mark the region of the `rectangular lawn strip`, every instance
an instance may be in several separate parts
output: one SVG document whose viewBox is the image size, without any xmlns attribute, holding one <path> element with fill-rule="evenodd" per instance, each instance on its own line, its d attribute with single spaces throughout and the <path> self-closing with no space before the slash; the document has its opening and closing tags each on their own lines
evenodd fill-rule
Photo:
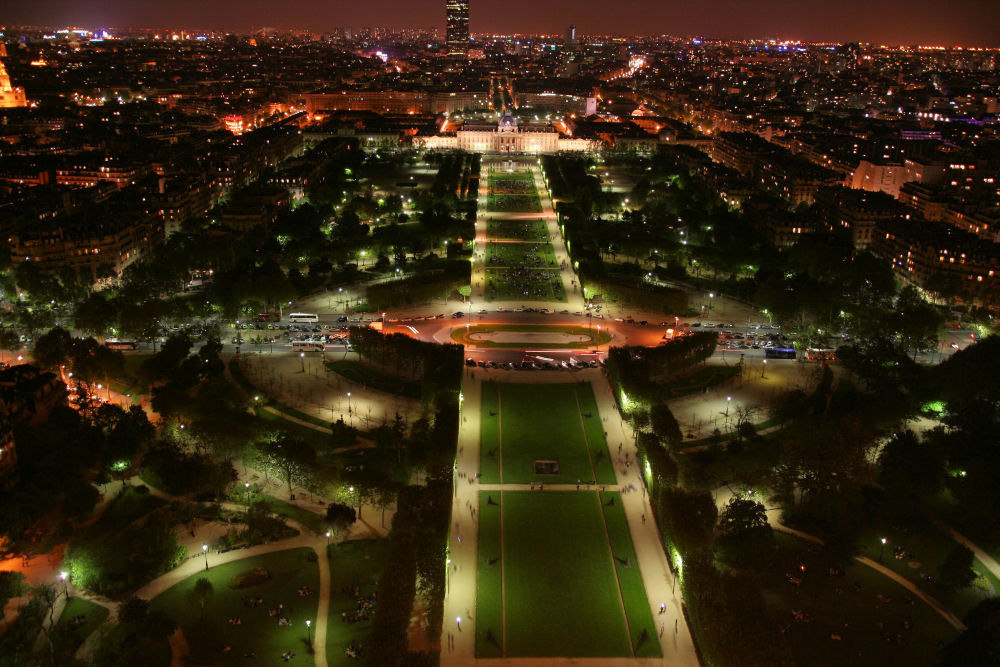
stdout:
<svg viewBox="0 0 1000 667">
<path fill-rule="evenodd" d="M 500 482 L 500 463 L 501 457 L 500 446 L 500 418 L 499 395 L 497 383 L 485 382 L 482 385 L 481 432 L 480 451 L 481 458 L 480 465 L 480 483 L 487 483 L 492 484 Z"/>
<path fill-rule="evenodd" d="M 659 657 L 661 653 L 658 638 L 657 629 L 648 600 L 623 506 L 621 496 L 618 492 L 600 492 L 600 499 L 612 552 L 615 558 L 615 567 L 625 608 L 632 644 L 636 657 Z"/>
<path fill-rule="evenodd" d="M 594 479 L 594 472 L 585 440 L 573 384 L 525 384 L 504 383 L 496 385 L 500 398 L 500 443 L 503 469 L 502 476 L 504 483 L 575 483 L 579 480 L 590 481 Z M 552 475 L 536 475 L 534 467 L 535 460 L 556 460 L 559 464 L 559 473 Z"/>
<path fill-rule="evenodd" d="M 499 221 L 489 220 L 487 224 L 487 236 L 493 239 L 514 239 L 523 241 L 547 243 L 550 239 L 546 222 L 542 220 L 511 220 Z"/>
<path fill-rule="evenodd" d="M 475 618 L 476 636 L 476 657 L 481 658 L 503 657 L 504 630 L 503 611 L 503 572 L 501 532 L 501 513 L 502 493 L 494 491 L 480 491 L 479 496 L 479 528 L 477 562 L 477 585 Z M 489 502 L 492 497 L 493 505 Z"/>
<path fill-rule="evenodd" d="M 951 642 L 959 634 L 946 620 L 921 601 L 907 602 L 908 592 L 894 581 L 855 561 L 844 569 L 844 576 L 829 576 L 827 564 L 816 553 L 814 545 L 781 533 L 775 533 L 775 539 L 780 548 L 770 555 L 760 575 L 760 581 L 771 611 L 777 623 L 787 626 L 786 637 L 798 664 L 822 667 L 839 667 L 846 664 L 867 665 L 925 665 L 933 662 L 941 644 Z M 802 582 L 797 586 L 787 581 L 790 573 Z M 795 621 L 794 611 L 804 614 L 803 620 Z"/>
<path fill-rule="evenodd" d="M 488 300 L 545 301 L 567 301 L 566 294 L 559 269 L 531 268 L 515 268 L 486 268 L 486 295 Z"/>
<path fill-rule="evenodd" d="M 584 427 L 595 473 L 595 479 L 598 484 L 615 484 L 617 480 L 615 474 L 613 461 L 610 455 L 610 449 L 604 435 L 604 428 L 593 391 L 593 386 L 589 383 L 580 383 L 575 386 L 579 405 L 579 411 L 583 418 Z"/>
<path fill-rule="evenodd" d="M 508 194 L 492 193 L 487 196 L 487 212 L 517 212 L 540 213 L 542 209 L 541 201 L 536 192 L 525 194 Z"/>
<path fill-rule="evenodd" d="M 594 493 L 569 491 L 561 492 L 505 492 L 503 499 L 504 586 L 506 629 L 506 653 L 508 657 L 619 657 L 632 655 L 599 504 Z"/>
<path fill-rule="evenodd" d="M 327 664 L 331 667 L 357 666 L 359 661 L 348 656 L 346 652 L 352 642 L 363 645 L 370 632 L 371 622 L 367 603 L 359 610 L 359 598 L 353 595 L 354 588 L 359 589 L 359 597 L 363 599 L 376 592 L 378 580 L 384 567 L 388 544 L 388 540 L 363 540 L 346 542 L 338 546 L 331 546 L 328 550 L 330 569 L 330 596 L 326 643 Z M 351 590 L 351 595 L 346 595 L 345 589 Z M 357 620 L 345 618 L 343 613 Z M 359 618 L 366 615 L 370 618 Z"/>
<path fill-rule="evenodd" d="M 86 639 L 109 615 L 108 609 L 100 605 L 79 597 L 70 597 L 51 634 L 52 645 L 57 664 L 72 664 L 72 657 Z"/>
<path fill-rule="evenodd" d="M 163 611 L 177 622 L 189 644 L 192 664 L 243 665 L 251 661 L 256 664 L 283 664 L 313 667 L 314 660 L 308 649 L 305 619 L 316 620 L 318 603 L 319 571 L 316 561 L 306 559 L 313 551 L 307 547 L 270 553 L 215 566 L 184 579 L 153 599 L 149 604 L 153 610 Z M 245 588 L 233 588 L 233 577 L 254 568 L 265 568 L 270 574 L 270 580 Z M 204 576 L 211 582 L 214 591 L 205 599 L 204 611 L 193 591 L 196 581 Z M 263 599 L 263 605 L 251 608 L 243 604 L 243 599 Z M 311 594 L 301 598 L 296 591 L 307 585 Z M 286 662 L 282 660 L 282 654 L 294 650 L 295 656 Z M 290 620 L 291 626 L 278 625 L 279 616 Z M 283 605 L 278 615 L 270 616 L 269 611 L 277 608 Z M 232 618 L 239 618 L 242 622 L 238 625 L 227 622 Z M 253 659 L 243 656 L 250 653 L 256 654 Z"/>
<path fill-rule="evenodd" d="M 486 244 L 486 261 L 488 266 L 497 267 L 539 267 L 556 268 L 557 264 L 554 251 L 552 245 L 548 243 L 505 243 L 491 242 Z"/>
</svg>

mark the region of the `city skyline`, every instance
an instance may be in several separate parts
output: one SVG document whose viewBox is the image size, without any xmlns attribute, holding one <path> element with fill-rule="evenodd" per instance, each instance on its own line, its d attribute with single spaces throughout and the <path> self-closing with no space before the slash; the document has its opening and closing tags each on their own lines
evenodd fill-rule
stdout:
<svg viewBox="0 0 1000 667">
<path fill-rule="evenodd" d="M 724 39 L 776 39 L 843 42 L 857 41 L 890 44 L 956 45 L 990 47 L 1000 45 L 1000 5 L 967 0 L 950 3 L 946 15 L 933 0 L 895 1 L 874 5 L 857 0 L 838 3 L 833 9 L 820 2 L 802 2 L 791 9 L 774 0 L 735 6 L 725 0 L 713 0 L 693 6 L 648 7 L 633 2 L 634 11 L 608 13 L 601 3 L 581 2 L 570 10 L 555 2 L 531 3 L 521 0 L 500 3 L 474 3 L 470 32 L 474 34 L 564 34 L 567 25 L 577 24 L 580 34 L 655 35 L 663 34 Z M 297 29 L 325 32 L 339 27 L 444 28 L 445 11 L 441 0 L 420 0 L 387 6 L 355 5 L 340 7 L 311 0 L 284 6 L 279 13 L 263 3 L 196 3 L 185 0 L 168 6 L 144 0 L 126 3 L 122 0 L 110 0 L 97 6 L 60 0 L 11 8 L 5 17 L 9 25 L 75 25 L 91 28 L 102 27 L 135 28 L 163 26 L 195 30 L 224 30 Z"/>
</svg>

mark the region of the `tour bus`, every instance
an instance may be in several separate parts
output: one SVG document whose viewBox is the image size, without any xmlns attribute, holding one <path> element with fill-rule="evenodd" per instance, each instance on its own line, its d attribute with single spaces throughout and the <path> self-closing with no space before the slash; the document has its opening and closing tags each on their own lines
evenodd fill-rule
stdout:
<svg viewBox="0 0 1000 667">
<path fill-rule="evenodd" d="M 138 343 L 135 341 L 110 339 L 105 341 L 105 347 L 111 350 L 134 350 L 138 349 Z"/>
<path fill-rule="evenodd" d="M 317 323 L 319 319 L 317 314 L 303 313 L 291 313 L 288 318 L 288 321 L 292 323 Z"/>
<path fill-rule="evenodd" d="M 836 361 L 836 351 L 831 348 L 809 348 L 806 352 L 806 359 L 809 361 Z"/>
<path fill-rule="evenodd" d="M 770 347 L 765 349 L 765 358 L 776 359 L 796 359 L 796 351 L 792 348 L 784 348 Z"/>
<path fill-rule="evenodd" d="M 324 343 L 320 341 L 308 340 L 303 341 L 293 341 L 291 345 L 293 350 L 308 351 L 320 351 L 324 350 Z"/>
</svg>

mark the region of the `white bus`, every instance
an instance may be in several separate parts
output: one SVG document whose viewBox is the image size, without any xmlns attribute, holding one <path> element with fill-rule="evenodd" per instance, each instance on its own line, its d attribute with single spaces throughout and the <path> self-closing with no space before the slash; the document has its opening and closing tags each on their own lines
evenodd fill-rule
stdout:
<svg viewBox="0 0 1000 667">
<path fill-rule="evenodd" d="M 308 351 L 322 351 L 325 347 L 324 343 L 320 341 L 308 340 L 302 341 L 294 341 L 290 344 L 293 350 Z"/>
<path fill-rule="evenodd" d="M 303 313 L 291 313 L 288 318 L 288 321 L 292 323 L 316 323 L 320 320 L 317 314 Z"/>
</svg>

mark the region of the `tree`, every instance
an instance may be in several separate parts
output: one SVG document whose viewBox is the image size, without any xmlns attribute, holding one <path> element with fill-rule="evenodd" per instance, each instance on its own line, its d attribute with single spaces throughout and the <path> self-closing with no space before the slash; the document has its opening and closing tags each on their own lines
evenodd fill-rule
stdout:
<svg viewBox="0 0 1000 667">
<path fill-rule="evenodd" d="M 944 667 L 965 667 L 969 665 L 978 665 L 984 667 L 995 667 L 1000 665 L 1000 598 L 992 597 L 982 601 L 966 614 L 963 620 L 967 629 L 953 642 L 944 649 L 940 664 Z"/>
<path fill-rule="evenodd" d="M 767 519 L 765 507 L 762 503 L 750 499 L 734 496 L 725 506 L 721 515 L 717 529 L 719 546 L 730 562 L 737 566 L 748 566 L 752 567 L 760 565 L 770 552 L 773 541 L 773 535 Z"/>
<path fill-rule="evenodd" d="M 0 609 L 3 609 L 11 599 L 21 596 L 27 589 L 25 576 L 22 573 L 13 571 L 0 571 Z"/>
<path fill-rule="evenodd" d="M 697 491 L 689 492 L 679 488 L 665 488 L 661 494 L 660 501 L 660 515 L 665 518 L 671 540 L 686 559 L 688 555 L 701 550 L 706 550 L 712 545 L 713 531 L 718 515 L 718 510 L 710 493 L 706 491 Z"/>
<path fill-rule="evenodd" d="M 652 427 L 654 433 L 672 446 L 676 446 L 682 442 L 683 436 L 680 426 L 669 407 L 666 403 L 661 403 L 653 406 L 650 412 L 650 420 Z"/>
<path fill-rule="evenodd" d="M 57 369 L 69 362 L 73 339 L 69 332 L 60 327 L 54 327 L 36 340 L 33 352 L 33 356 L 37 364 L 46 369 Z"/>
<path fill-rule="evenodd" d="M 969 586 L 976 579 L 976 574 L 973 568 L 974 554 L 969 548 L 962 544 L 958 544 L 950 550 L 945 560 L 939 568 L 939 576 L 943 584 L 952 588 L 959 589 Z"/>
<path fill-rule="evenodd" d="M 74 314 L 74 321 L 78 329 L 103 341 L 103 336 L 117 319 L 117 308 L 99 292 L 95 292 L 84 301 L 78 305 Z"/>
<path fill-rule="evenodd" d="M 325 521 L 330 529 L 335 544 L 339 544 L 346 535 L 346 532 L 349 528 L 356 520 L 356 511 L 350 506 L 338 503 L 331 503 L 328 507 L 326 512 Z"/>
<path fill-rule="evenodd" d="M 276 439 L 266 441 L 258 445 L 256 460 L 257 464 L 267 468 L 274 474 L 281 477 L 288 487 L 289 494 L 293 494 L 293 484 L 303 484 L 316 460 L 316 451 L 305 442 L 283 434 Z"/>
<path fill-rule="evenodd" d="M 204 618 L 204 612 L 206 601 L 211 597 L 214 592 L 214 588 L 210 580 L 205 577 L 198 577 L 192 590 L 192 594 L 199 602 L 201 609 L 201 617 Z"/>
</svg>

